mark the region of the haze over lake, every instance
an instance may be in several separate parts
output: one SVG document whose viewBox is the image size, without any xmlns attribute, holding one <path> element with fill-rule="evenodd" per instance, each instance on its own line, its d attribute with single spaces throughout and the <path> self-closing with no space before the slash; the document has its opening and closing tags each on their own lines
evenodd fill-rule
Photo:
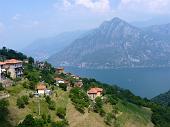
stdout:
<svg viewBox="0 0 170 127">
<path fill-rule="evenodd" d="M 170 88 L 170 68 L 141 68 L 121 69 L 104 69 L 100 70 L 94 69 L 84 69 L 67 67 L 66 70 L 67 72 L 71 72 L 75 74 L 79 75 L 83 77 L 95 78 L 100 81 L 105 83 L 114 84 L 126 89 L 130 89 L 133 93 L 142 97 L 152 98 L 153 97 L 161 93 L 163 93 L 169 90 Z"/>
</svg>

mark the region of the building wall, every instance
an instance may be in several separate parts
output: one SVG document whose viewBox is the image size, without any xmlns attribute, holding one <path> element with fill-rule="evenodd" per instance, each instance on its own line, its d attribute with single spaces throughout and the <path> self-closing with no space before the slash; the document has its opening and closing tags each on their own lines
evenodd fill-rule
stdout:
<svg viewBox="0 0 170 127">
<path fill-rule="evenodd" d="M 12 79 L 19 77 L 23 75 L 23 73 L 22 64 L 20 63 L 18 64 L 13 64 L 9 65 L 8 73 L 9 71 L 10 73 L 11 78 L 14 78 Z"/>
<path fill-rule="evenodd" d="M 44 94 L 46 92 L 43 90 L 38 90 L 39 95 L 40 94 Z"/>
<path fill-rule="evenodd" d="M 2 69 L 1 71 L 2 68 L 0 64 L 0 82 L 2 80 L 1 77 Z"/>
<path fill-rule="evenodd" d="M 98 94 L 88 94 L 88 95 L 91 100 L 95 100 L 96 97 L 101 97 L 101 92 L 96 93 Z"/>
</svg>

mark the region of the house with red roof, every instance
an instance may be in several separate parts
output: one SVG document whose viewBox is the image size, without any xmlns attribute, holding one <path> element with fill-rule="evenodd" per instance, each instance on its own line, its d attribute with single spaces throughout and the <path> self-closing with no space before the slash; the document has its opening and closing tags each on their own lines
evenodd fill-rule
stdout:
<svg viewBox="0 0 170 127">
<path fill-rule="evenodd" d="M 65 82 L 65 80 L 61 78 L 57 77 L 55 78 L 56 84 L 58 87 L 59 85 L 60 84 L 64 84 Z"/>
<path fill-rule="evenodd" d="M 56 67 L 56 72 L 59 74 L 64 73 L 64 67 L 58 67 L 57 69 Z"/>
<path fill-rule="evenodd" d="M 89 90 L 87 92 L 88 95 L 91 100 L 95 100 L 96 97 L 101 97 L 102 95 L 103 90 L 104 89 L 95 87 L 93 88 L 92 88 Z"/>
<path fill-rule="evenodd" d="M 2 75 L 3 73 L 10 74 L 10 77 L 14 79 L 14 78 L 21 77 L 22 77 L 23 73 L 23 68 L 22 61 L 21 61 L 14 59 L 9 59 L 11 60 L 7 60 L 3 62 L 0 62 L 0 81 L 2 79 Z"/>
<path fill-rule="evenodd" d="M 23 62 L 19 60 L 13 59 L 8 60 L 4 61 L 5 65 L 4 64 L 4 69 L 6 69 L 7 73 L 9 73 L 11 78 L 13 78 L 13 79 L 18 77 L 22 77 L 23 73 Z"/>
<path fill-rule="evenodd" d="M 37 93 L 41 95 L 43 94 L 44 96 L 46 89 L 47 89 L 45 84 L 44 83 L 41 83 L 37 84 Z"/>
</svg>

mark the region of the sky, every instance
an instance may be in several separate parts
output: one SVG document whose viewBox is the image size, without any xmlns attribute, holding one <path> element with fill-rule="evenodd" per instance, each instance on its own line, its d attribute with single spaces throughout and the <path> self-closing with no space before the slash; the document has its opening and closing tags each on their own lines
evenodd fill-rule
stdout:
<svg viewBox="0 0 170 127">
<path fill-rule="evenodd" d="M 112 19 L 114 17 L 118 17 L 129 22 L 140 26 L 141 24 L 146 25 L 157 24 L 170 23 L 170 0 L 0 0 L 0 47 L 5 46 L 15 49 L 20 50 L 22 49 L 37 39 L 47 37 L 54 36 L 60 33 L 68 31 L 81 30 L 86 30 L 94 28 L 99 26 L 103 21 Z"/>
</svg>

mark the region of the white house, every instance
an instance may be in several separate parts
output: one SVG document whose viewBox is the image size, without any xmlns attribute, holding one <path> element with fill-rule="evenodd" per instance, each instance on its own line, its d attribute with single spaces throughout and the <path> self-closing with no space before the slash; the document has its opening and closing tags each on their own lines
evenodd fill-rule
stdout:
<svg viewBox="0 0 170 127">
<path fill-rule="evenodd" d="M 57 77 L 56 79 L 55 77 L 56 85 L 63 84 L 65 83 L 64 79 L 60 78 Z"/>
<path fill-rule="evenodd" d="M 42 83 L 39 83 L 37 86 L 37 93 L 41 95 L 44 95 L 46 90 L 46 85 Z"/>
</svg>

